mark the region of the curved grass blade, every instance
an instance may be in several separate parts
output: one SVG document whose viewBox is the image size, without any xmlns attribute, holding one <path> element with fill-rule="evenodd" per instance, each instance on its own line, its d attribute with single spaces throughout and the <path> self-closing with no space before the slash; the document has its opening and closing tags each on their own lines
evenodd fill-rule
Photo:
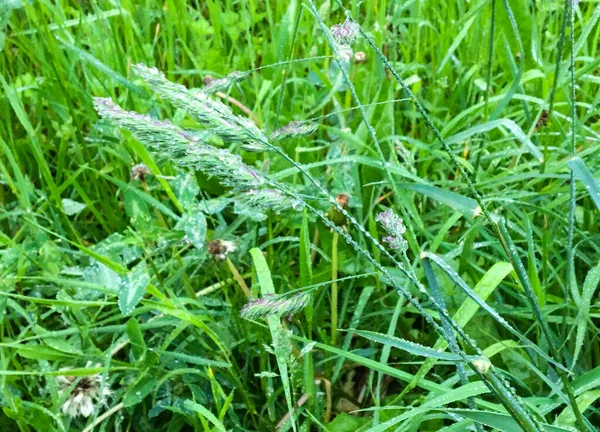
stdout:
<svg viewBox="0 0 600 432">
<path fill-rule="evenodd" d="M 481 299 L 451 267 L 440 257 L 434 254 L 424 251 L 423 256 L 429 259 L 437 264 L 454 282 L 466 295 L 474 301 L 495 320 L 530 348 L 543 358 L 551 363 L 556 367 L 566 372 L 570 373 L 570 371 L 549 356 L 534 343 L 513 327 L 491 307 Z"/>
<path fill-rule="evenodd" d="M 353 330 L 354 333 L 371 341 L 394 347 L 410 353 L 417 356 L 429 358 L 434 358 L 440 360 L 457 361 L 462 361 L 462 358 L 457 354 L 449 353 L 402 339 L 397 337 L 375 332 L 362 330 Z"/>
<path fill-rule="evenodd" d="M 583 160 L 578 157 L 575 157 L 568 162 L 569 167 L 571 168 L 574 174 L 576 179 L 580 181 L 584 184 L 586 190 L 598 208 L 600 210 L 600 188 L 598 184 L 593 175 Z"/>
</svg>

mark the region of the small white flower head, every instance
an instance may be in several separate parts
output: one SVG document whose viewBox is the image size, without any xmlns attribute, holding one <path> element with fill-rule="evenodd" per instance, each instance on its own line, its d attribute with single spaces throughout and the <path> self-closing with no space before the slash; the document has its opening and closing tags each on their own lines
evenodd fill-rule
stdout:
<svg viewBox="0 0 600 432">
<path fill-rule="evenodd" d="M 225 260 L 228 255 L 236 251 L 237 248 L 234 242 L 230 241 L 221 240 L 217 239 L 209 242 L 208 247 L 208 252 L 216 259 L 220 261 Z"/>
<path fill-rule="evenodd" d="M 141 180 L 143 181 L 146 175 L 150 175 L 151 173 L 150 169 L 145 165 L 145 164 L 142 163 L 135 165 L 131 168 L 131 179 L 136 180 Z"/>
<path fill-rule="evenodd" d="M 367 60 L 366 54 L 362 51 L 360 51 L 354 54 L 354 62 L 357 64 L 361 64 L 366 62 Z"/>
<path fill-rule="evenodd" d="M 339 60 L 345 63 L 349 63 L 353 57 L 353 52 L 350 46 L 346 45 L 340 45 L 338 48 L 338 56 Z"/>
<path fill-rule="evenodd" d="M 101 390 L 102 378 L 102 374 L 96 374 L 81 377 L 66 375 L 58 376 L 56 380 L 60 387 L 61 394 L 67 391 L 77 381 L 74 388 L 65 401 L 62 407 L 63 414 L 73 417 L 81 416 L 88 417 L 94 413 L 94 408 L 95 402 L 105 403 L 107 397 L 112 394 L 110 389 L 106 384 Z M 86 367 L 91 366 L 89 361 Z M 98 367 L 101 365 L 95 365 L 92 367 Z"/>
<path fill-rule="evenodd" d="M 383 238 L 384 242 L 388 243 L 390 248 L 402 251 L 406 251 L 408 246 L 406 241 L 404 238 L 404 233 L 406 232 L 406 228 L 403 223 L 403 220 L 393 212 L 394 211 L 390 209 L 386 211 L 378 214 L 375 219 L 376 221 L 381 223 L 383 227 L 389 236 Z"/>
<path fill-rule="evenodd" d="M 358 36 L 360 32 L 360 28 L 359 24 L 354 21 L 347 19 L 343 23 L 334 25 L 330 28 L 331 34 L 333 38 L 338 45 L 348 46 L 351 45 Z"/>
<path fill-rule="evenodd" d="M 481 373 L 484 375 L 488 373 L 488 372 L 491 367 L 491 363 L 489 359 L 485 357 L 479 357 L 471 362 L 474 367 Z"/>
</svg>

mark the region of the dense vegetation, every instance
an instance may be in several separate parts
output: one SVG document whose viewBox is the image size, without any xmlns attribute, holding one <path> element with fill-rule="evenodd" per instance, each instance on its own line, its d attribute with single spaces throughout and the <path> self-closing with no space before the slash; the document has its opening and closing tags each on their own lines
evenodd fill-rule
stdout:
<svg viewBox="0 0 600 432">
<path fill-rule="evenodd" d="M 5 0 L 0 3 L 0 373 L 1 431 L 210 431 L 367 431 L 594 431 L 600 423 L 600 342 L 598 338 L 600 259 L 599 115 L 600 7 L 593 1 L 553 0 L 221 1 Z"/>
</svg>

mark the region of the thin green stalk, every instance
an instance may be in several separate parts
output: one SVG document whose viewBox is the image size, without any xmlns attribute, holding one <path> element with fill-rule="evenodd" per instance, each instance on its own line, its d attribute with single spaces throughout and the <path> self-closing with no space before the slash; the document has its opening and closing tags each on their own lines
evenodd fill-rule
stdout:
<svg viewBox="0 0 600 432">
<path fill-rule="evenodd" d="M 488 60 L 486 76 L 486 88 L 484 109 L 486 121 L 489 120 L 489 97 L 491 89 L 491 80 L 493 61 L 494 46 L 496 13 L 496 0 L 492 0 L 491 7 L 490 37 L 489 41 Z M 483 150 L 483 141 L 481 141 L 478 146 L 475 164 L 474 163 L 473 181 L 476 181 L 477 174 L 480 166 L 481 157 Z"/>
<path fill-rule="evenodd" d="M 506 227 L 505 223 L 501 220 L 498 225 L 504 247 L 511 261 L 523 288 L 526 296 L 532 308 L 534 316 L 540 325 L 543 333 L 547 340 L 552 356 L 556 359 L 560 358 L 555 339 L 539 305 L 535 293 L 527 275 L 527 272 L 518 254 L 517 249 Z M 557 372 L 564 386 L 579 427 L 582 431 L 587 429 L 585 425 L 577 404 L 572 387 L 565 372 L 557 368 Z"/>
<path fill-rule="evenodd" d="M 428 258 L 423 257 L 422 261 L 424 272 L 433 296 L 443 308 L 446 313 L 447 309 L 440 288 L 438 284 L 430 262 Z M 449 346 L 452 345 L 454 350 L 459 350 L 457 339 L 449 322 L 444 316 L 441 316 L 442 327 L 445 330 L 446 336 Z M 460 363 L 457 363 L 457 371 L 462 385 L 465 385 L 469 383 L 464 364 Z M 467 401 L 469 408 L 476 409 L 475 403 L 472 397 L 468 397 Z M 483 428 L 480 424 L 476 423 L 476 428 L 478 432 L 483 432 Z"/>
<path fill-rule="evenodd" d="M 312 0 L 309 0 L 310 11 L 316 19 L 334 54 L 334 59 L 354 102 L 357 106 L 362 121 L 373 143 L 382 165 L 387 163 L 387 162 L 376 134 L 375 130 L 369 121 L 365 110 L 356 91 L 355 87 L 339 57 L 339 51 L 338 46 L 333 39 L 327 27 L 321 18 Z M 411 225 L 407 223 L 407 240 L 414 253 L 418 253 L 419 248 L 414 231 Z M 395 198 L 399 198 L 402 196 L 399 191 L 391 173 L 389 170 L 384 170 L 388 178 L 389 185 L 392 189 Z M 409 217 L 403 205 L 398 206 L 403 218 L 408 221 Z"/>
<path fill-rule="evenodd" d="M 571 156 L 575 158 L 576 150 L 576 123 L 577 119 L 576 108 L 575 57 L 575 8 L 572 0 L 569 5 L 570 13 L 570 25 L 571 29 L 570 36 L 571 47 L 570 60 L 571 94 L 571 127 L 570 146 Z M 573 169 L 571 169 L 570 176 L 570 198 L 569 211 L 568 242 L 567 249 L 568 253 L 567 274 L 567 284 L 570 286 L 571 292 L 576 289 L 574 269 L 574 254 L 573 250 L 576 200 L 575 178 Z M 584 428 L 584 422 L 576 400 L 571 389 L 571 387 L 567 380 L 565 385 L 577 423 L 580 428 Z M 564 383 L 567 379 L 561 372 L 561 378 Z M 564 301 L 569 301 L 566 297 Z"/>
<path fill-rule="evenodd" d="M 336 346 L 337 329 L 338 313 L 338 285 L 337 281 L 338 277 L 338 233 L 334 230 L 332 238 L 332 268 L 331 277 L 332 281 L 331 288 L 331 346 Z"/>
</svg>

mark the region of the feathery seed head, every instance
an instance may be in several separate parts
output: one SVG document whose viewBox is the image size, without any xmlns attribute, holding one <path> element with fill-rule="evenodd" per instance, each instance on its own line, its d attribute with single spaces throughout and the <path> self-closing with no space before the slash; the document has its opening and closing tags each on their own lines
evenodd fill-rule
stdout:
<svg viewBox="0 0 600 432">
<path fill-rule="evenodd" d="M 299 312 L 307 305 L 311 298 L 310 294 L 302 292 L 289 297 L 273 295 L 267 295 L 261 298 L 246 304 L 241 310 L 240 314 L 244 319 L 253 320 L 268 316 L 275 316 L 280 317 L 285 316 L 289 317 Z"/>
<path fill-rule="evenodd" d="M 296 210 L 303 207 L 303 204 L 299 201 L 275 189 L 261 188 L 263 189 L 253 189 L 237 197 L 240 203 L 241 204 L 248 205 L 257 209 L 258 211 L 263 212 L 269 210 L 278 213 L 292 209 Z"/>
<path fill-rule="evenodd" d="M 227 91 L 234 85 L 246 79 L 250 74 L 250 72 L 246 72 L 234 71 L 229 74 L 225 77 L 221 79 L 214 79 L 212 76 L 208 75 L 203 80 L 205 86 L 202 91 L 207 94 L 212 94 L 218 92 L 222 92 Z"/>
<path fill-rule="evenodd" d="M 286 125 L 276 130 L 271 134 L 270 139 L 274 141 L 278 141 L 283 140 L 289 138 L 294 138 L 301 137 L 313 134 L 318 128 L 318 124 L 308 122 L 298 121 L 292 121 Z"/>
<path fill-rule="evenodd" d="M 176 107 L 182 109 L 212 132 L 227 142 L 238 142 L 252 151 L 267 151 L 269 147 L 264 144 L 267 140 L 264 134 L 250 119 L 234 115 L 230 108 L 217 99 L 213 99 L 204 91 L 192 92 L 182 85 L 167 80 L 164 74 L 155 68 L 151 68 L 139 63 L 133 67 L 135 72 L 147 83 L 149 87 L 161 97 L 171 103 Z M 228 80 L 233 82 L 246 74 L 242 74 Z"/>
</svg>

